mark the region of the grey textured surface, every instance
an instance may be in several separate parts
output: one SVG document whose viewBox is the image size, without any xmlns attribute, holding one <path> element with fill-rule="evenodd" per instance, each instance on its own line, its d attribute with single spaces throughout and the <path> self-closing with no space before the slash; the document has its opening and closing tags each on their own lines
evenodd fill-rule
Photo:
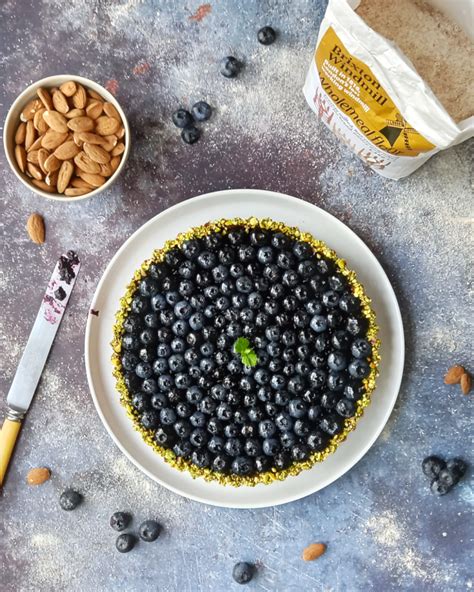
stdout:
<svg viewBox="0 0 474 592">
<path fill-rule="evenodd" d="M 217 2 L 202 21 L 191 20 L 199 2 L 26 1 L 8 0 L 0 6 L 1 81 L 0 118 L 3 122 L 9 105 L 30 82 L 57 73 L 81 74 L 111 88 L 128 115 L 133 133 L 132 153 L 124 174 L 107 194 L 82 203 L 68 205 L 44 201 L 19 184 L 1 154 L 2 217 L 1 282 L 1 393 L 8 390 L 55 260 L 64 249 L 76 248 L 84 265 L 23 431 L 0 502 L 0 587 L 4 592 L 43 591 L 153 590 L 193 592 L 241 589 L 230 580 L 233 563 L 239 560 L 256 561 L 259 574 L 246 589 L 270 591 L 459 591 L 472 589 L 472 490 L 468 478 L 444 499 L 433 498 L 420 471 L 420 459 L 430 453 L 471 458 L 472 399 L 443 384 L 443 373 L 453 362 L 469 365 L 472 341 L 469 286 L 472 142 L 437 156 L 410 178 L 400 182 L 387 181 L 368 171 L 317 122 L 305 103 L 301 89 L 326 2 L 311 1 Z M 358 465 L 330 487 L 299 502 L 262 511 L 235 511 L 209 507 L 180 498 L 147 479 L 122 456 L 105 431 L 89 397 L 83 362 L 83 341 L 86 316 L 97 283 L 109 259 L 128 236 L 153 215 L 182 200 L 209 191 L 242 186 L 265 188 L 292 194 L 323 207 L 353 228 L 380 258 L 400 299 L 407 336 L 407 365 L 398 404 L 380 439 Z M 115 509 L 131 509 L 137 523 L 154 516 L 164 525 L 164 535 L 154 544 L 141 544 L 129 555 L 118 555 L 107 519 Z M 196 146 L 184 146 L 169 120 L 172 110 L 204 97 L 217 109 Z M 42 247 L 30 243 L 23 226 L 33 210 L 45 215 L 48 239 Z M 226 81 L 218 73 L 217 59 L 230 53 L 245 60 L 246 67 L 240 79 Z M 85 503 L 74 513 L 60 511 L 57 498 L 64 487 L 72 485 L 85 495 Z M 37 489 L 24 484 L 28 469 L 43 464 L 52 468 L 53 479 Z M 325 557 L 306 565 L 300 558 L 303 547 L 319 540 L 329 544 Z M 266 48 L 256 43 L 256 29 L 270 23 L 281 32 L 277 44 Z"/>
</svg>

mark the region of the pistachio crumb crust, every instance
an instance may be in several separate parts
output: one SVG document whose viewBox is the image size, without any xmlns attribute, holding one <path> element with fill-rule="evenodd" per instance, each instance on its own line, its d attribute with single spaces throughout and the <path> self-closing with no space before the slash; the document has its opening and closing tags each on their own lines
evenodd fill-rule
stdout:
<svg viewBox="0 0 474 592">
<path fill-rule="evenodd" d="M 208 481 L 216 481 L 223 485 L 238 486 L 254 486 L 260 484 L 270 484 L 276 481 L 282 481 L 290 476 L 294 476 L 324 460 L 330 455 L 356 426 L 359 419 L 370 402 L 376 383 L 380 358 L 380 342 L 377 337 L 378 331 L 375 314 L 371 307 L 371 302 L 353 271 L 349 269 L 341 258 L 323 242 L 314 238 L 311 234 L 270 219 L 259 219 L 253 217 L 246 219 L 223 219 L 192 228 L 184 233 L 180 233 L 174 240 L 166 241 L 163 247 L 154 251 L 150 259 L 146 260 L 135 273 L 122 298 L 113 329 L 112 354 L 113 373 L 121 401 L 136 430 L 140 433 L 144 441 L 154 449 L 165 461 L 178 470 L 189 472 L 193 478 L 201 477 Z M 139 415 L 132 404 L 131 395 L 124 381 L 124 371 L 121 360 L 122 349 L 123 325 L 130 312 L 132 301 L 142 279 L 146 277 L 151 265 L 162 262 L 169 251 L 192 239 L 200 239 L 214 233 L 225 235 L 234 227 L 240 227 L 248 232 L 258 230 L 282 233 L 295 240 L 308 243 L 312 248 L 316 258 L 325 258 L 333 262 L 338 273 L 344 276 L 353 295 L 359 300 L 362 316 L 366 319 L 368 328 L 364 335 L 365 339 L 370 342 L 372 349 L 369 361 L 370 369 L 369 373 L 362 381 L 365 391 L 361 398 L 357 401 L 354 416 L 344 419 L 342 431 L 332 437 L 323 450 L 311 452 L 306 460 L 294 462 L 286 468 L 279 470 L 274 467 L 265 472 L 245 476 L 218 472 L 210 468 L 202 468 L 185 458 L 176 456 L 173 450 L 161 446 L 154 440 L 154 430 L 144 428 L 139 421 Z"/>
</svg>

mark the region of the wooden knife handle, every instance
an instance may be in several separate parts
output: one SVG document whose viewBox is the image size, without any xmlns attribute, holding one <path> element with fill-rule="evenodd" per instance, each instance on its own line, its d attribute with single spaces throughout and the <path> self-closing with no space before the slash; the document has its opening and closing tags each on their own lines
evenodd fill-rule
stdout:
<svg viewBox="0 0 474 592">
<path fill-rule="evenodd" d="M 21 420 L 19 419 L 12 420 L 7 418 L 4 422 L 0 434 L 0 486 L 2 485 L 15 445 L 21 426 Z"/>
</svg>

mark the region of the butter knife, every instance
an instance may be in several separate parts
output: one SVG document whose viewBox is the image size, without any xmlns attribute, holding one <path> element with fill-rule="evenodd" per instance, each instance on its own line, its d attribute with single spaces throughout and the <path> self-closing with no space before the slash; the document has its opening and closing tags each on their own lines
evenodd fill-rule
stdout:
<svg viewBox="0 0 474 592">
<path fill-rule="evenodd" d="M 43 298 L 41 305 L 7 397 L 7 413 L 0 434 L 0 486 L 2 485 L 23 419 L 30 406 L 57 331 L 62 318 L 80 268 L 80 261 L 74 251 L 70 251 L 61 256 L 57 262 Z"/>
</svg>

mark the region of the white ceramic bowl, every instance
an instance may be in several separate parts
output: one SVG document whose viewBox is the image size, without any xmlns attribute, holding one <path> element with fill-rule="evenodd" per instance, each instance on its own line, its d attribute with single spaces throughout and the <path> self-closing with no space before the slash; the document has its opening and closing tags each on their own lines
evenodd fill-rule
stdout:
<svg viewBox="0 0 474 592">
<path fill-rule="evenodd" d="M 58 75 L 42 79 L 30 85 L 16 99 L 9 110 L 5 121 L 3 139 L 5 153 L 11 168 L 20 181 L 32 191 L 41 196 L 50 199 L 67 202 L 77 201 L 89 198 L 98 194 L 110 187 L 120 174 L 127 160 L 130 149 L 130 131 L 127 119 L 120 105 L 113 95 L 97 83 L 79 76 L 69 75 Z M 69 80 L 77 82 L 87 89 L 91 89 L 99 94 L 116 108 L 121 117 L 125 130 L 124 142 L 125 148 L 119 166 L 112 176 L 101 186 L 84 195 L 75 197 L 68 197 L 64 195 L 45 192 L 32 184 L 27 176 L 21 172 L 17 164 L 14 152 L 15 148 L 14 136 L 20 121 L 20 115 L 26 104 L 34 98 L 38 88 L 43 87 L 47 89 L 59 86 Z"/>
</svg>

